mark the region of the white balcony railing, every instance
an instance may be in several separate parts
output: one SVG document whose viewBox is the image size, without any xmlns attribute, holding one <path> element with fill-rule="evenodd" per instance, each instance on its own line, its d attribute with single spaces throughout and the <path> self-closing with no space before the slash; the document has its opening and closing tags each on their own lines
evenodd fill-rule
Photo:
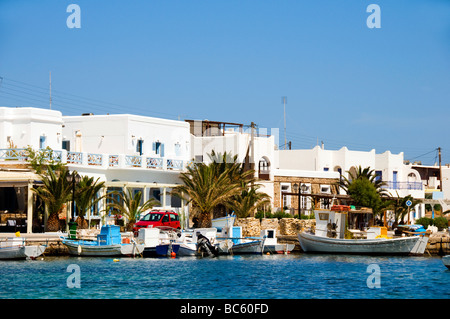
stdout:
<svg viewBox="0 0 450 319">
<path fill-rule="evenodd" d="M 63 163 L 87 166 L 94 166 L 106 168 L 110 167 L 121 168 L 139 168 L 150 169 L 169 170 L 182 171 L 189 162 L 181 160 L 173 159 L 148 157 L 144 155 L 140 156 L 139 155 L 109 154 L 101 154 L 81 152 L 72 152 L 64 150 L 54 150 L 50 151 L 43 148 L 44 158 L 48 160 L 50 157 L 55 161 L 59 161 Z M 0 162 L 5 161 L 28 161 L 28 154 L 26 149 L 0 149 Z"/>
</svg>

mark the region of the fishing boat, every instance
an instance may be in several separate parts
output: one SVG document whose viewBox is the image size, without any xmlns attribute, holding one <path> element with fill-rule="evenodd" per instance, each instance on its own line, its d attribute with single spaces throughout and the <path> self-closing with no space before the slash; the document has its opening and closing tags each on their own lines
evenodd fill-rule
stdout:
<svg viewBox="0 0 450 319">
<path fill-rule="evenodd" d="M 35 259 L 43 254 L 46 248 L 46 245 L 27 245 L 25 239 L 20 237 L 14 237 L 10 238 L 6 238 L 0 242 L 0 260 L 15 259 L 25 259 L 29 258 L 31 259 Z"/>
<path fill-rule="evenodd" d="M 358 230 L 353 232 L 354 236 L 359 238 L 345 238 L 347 219 L 347 217 L 350 212 L 350 207 L 344 209 L 332 207 L 331 210 L 315 210 L 316 224 L 315 232 L 301 231 L 298 235 L 299 242 L 303 251 L 309 253 L 332 253 L 355 254 L 397 255 L 422 255 L 425 251 L 428 240 L 428 236 L 416 236 L 388 237 L 386 227 L 369 227 L 363 231 Z"/>
<path fill-rule="evenodd" d="M 442 257 L 442 261 L 445 266 L 450 269 L 450 255 L 447 255 Z"/>
<path fill-rule="evenodd" d="M 143 256 L 144 257 L 171 256 L 174 254 L 177 254 L 181 244 L 177 242 L 179 237 L 180 231 L 171 227 L 164 226 L 160 226 L 154 227 L 151 226 L 146 228 L 140 228 L 138 235 L 137 242 L 144 245 Z"/>
<path fill-rule="evenodd" d="M 134 256 L 139 255 L 144 251 L 144 244 L 138 244 L 134 239 L 124 238 L 122 239 L 120 232 L 120 227 L 115 225 L 106 225 L 101 228 L 96 240 L 92 240 L 72 239 L 64 237 L 62 239 L 62 243 L 68 248 L 69 254 L 79 256 Z"/>
<path fill-rule="evenodd" d="M 219 254 L 230 254 L 234 255 L 241 254 L 262 254 L 264 250 L 264 246 L 265 238 L 251 237 L 243 237 L 242 232 L 242 226 L 233 226 L 224 233 L 229 234 L 225 236 L 217 236 L 218 244 Z M 223 232 L 220 233 L 223 234 Z"/>
<path fill-rule="evenodd" d="M 278 243 L 276 235 L 276 229 L 264 229 L 266 230 L 261 230 L 261 238 L 265 238 L 264 247 L 264 253 L 288 254 L 295 248 L 295 244 L 282 243 Z"/>
</svg>

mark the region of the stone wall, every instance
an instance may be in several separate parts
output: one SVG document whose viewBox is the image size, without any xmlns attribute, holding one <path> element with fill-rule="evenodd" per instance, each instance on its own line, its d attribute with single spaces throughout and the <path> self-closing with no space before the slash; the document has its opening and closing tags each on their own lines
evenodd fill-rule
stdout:
<svg viewBox="0 0 450 319">
<path fill-rule="evenodd" d="M 283 218 L 279 220 L 276 218 L 267 218 L 260 220 L 253 217 L 246 218 L 237 218 L 234 226 L 242 226 L 243 234 L 244 237 L 259 237 L 261 230 L 268 229 L 277 229 L 277 235 L 296 236 L 302 228 L 308 228 L 315 225 L 315 220 L 304 220 L 292 218 Z"/>
</svg>

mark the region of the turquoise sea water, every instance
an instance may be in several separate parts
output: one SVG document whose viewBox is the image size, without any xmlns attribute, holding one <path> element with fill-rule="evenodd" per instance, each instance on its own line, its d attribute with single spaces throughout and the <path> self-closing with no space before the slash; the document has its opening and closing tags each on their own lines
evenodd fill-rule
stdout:
<svg viewBox="0 0 450 319">
<path fill-rule="evenodd" d="M 118 262 L 111 258 L 66 257 L 46 257 L 37 260 L 13 261 L 0 261 L 0 299 L 158 299 L 214 299 L 218 298 L 249 299 L 360 299 L 448 299 L 450 295 L 450 271 L 442 263 L 440 257 L 385 257 L 326 255 L 292 254 L 283 255 L 221 256 L 217 258 L 203 259 L 194 257 L 172 258 L 120 258 Z M 378 268 L 378 287 L 369 284 L 376 282 L 369 278 L 373 273 L 369 270 L 374 264 Z M 79 274 L 79 288 L 70 288 L 74 276 Z M 73 273 L 69 265 L 76 265 L 79 272 Z"/>
</svg>

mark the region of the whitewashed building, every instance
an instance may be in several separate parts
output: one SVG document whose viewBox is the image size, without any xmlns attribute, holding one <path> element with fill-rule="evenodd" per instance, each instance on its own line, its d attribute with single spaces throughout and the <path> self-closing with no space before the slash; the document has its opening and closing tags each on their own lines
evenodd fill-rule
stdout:
<svg viewBox="0 0 450 319">
<path fill-rule="evenodd" d="M 387 184 L 386 189 L 390 195 L 394 197 L 398 196 L 403 197 L 409 195 L 418 199 L 424 199 L 425 189 L 419 172 L 411 165 L 404 164 L 404 157 L 402 152 L 398 154 L 392 154 L 390 150 L 378 155 L 374 149 L 368 152 L 348 150 L 345 146 L 338 150 L 327 150 L 322 146 L 317 146 L 312 149 L 290 150 L 278 150 L 279 167 L 286 169 L 310 170 L 326 172 L 337 172 L 348 179 L 350 175 L 349 172 L 356 172 L 359 166 L 363 168 L 369 167 L 374 170 L 378 178 Z M 411 219 L 423 217 L 425 213 L 424 204 L 418 204 L 411 212 Z M 340 193 L 344 193 L 343 189 Z"/>
<path fill-rule="evenodd" d="M 50 147 L 54 152 L 55 159 L 67 164 L 70 171 L 76 171 L 81 175 L 91 176 L 105 182 L 105 187 L 102 191 L 103 194 L 109 191 L 123 191 L 130 189 L 143 192 L 143 201 L 153 197 L 160 201 L 161 207 L 178 209 L 186 212 L 184 204 L 180 199 L 169 194 L 173 187 L 181 183 L 178 176 L 191 159 L 189 124 L 185 122 L 125 114 L 115 115 L 89 115 L 65 117 L 58 111 L 35 108 L 0 108 L 0 137 L 1 141 L 0 160 L 2 168 L 15 164 L 15 171 L 23 169 L 26 160 L 24 149 L 30 146 L 36 150 Z M 88 217 L 98 223 L 102 223 L 102 213 L 107 201 L 101 201 Z M 27 214 L 29 220 L 32 215 L 29 204 L 27 209 L 21 209 L 19 213 Z M 31 223 L 27 223 L 27 231 L 31 233 Z M 7 186 L 15 185 L 8 179 Z M 16 186 L 16 194 L 21 191 Z M 30 191 L 27 198 L 32 196 Z"/>
</svg>

